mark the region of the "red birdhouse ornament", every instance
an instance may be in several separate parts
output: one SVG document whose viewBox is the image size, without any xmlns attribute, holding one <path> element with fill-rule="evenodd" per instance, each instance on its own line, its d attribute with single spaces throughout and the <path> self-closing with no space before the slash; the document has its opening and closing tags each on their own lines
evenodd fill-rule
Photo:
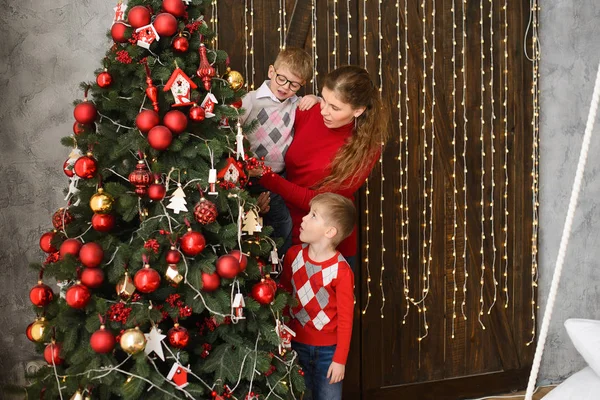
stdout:
<svg viewBox="0 0 600 400">
<path fill-rule="evenodd" d="M 188 372 L 190 372 L 189 368 L 184 367 L 176 362 L 172 367 L 168 375 L 167 374 L 167 379 L 172 380 L 178 387 L 183 388 L 188 386 Z"/>
<path fill-rule="evenodd" d="M 187 106 L 192 104 L 190 99 L 191 95 L 191 89 L 196 89 L 197 85 L 186 75 L 184 71 L 177 67 L 173 72 L 170 78 L 167 82 L 163 90 L 164 92 L 171 90 L 176 103 L 172 105 L 173 107 L 182 106 Z"/>
</svg>

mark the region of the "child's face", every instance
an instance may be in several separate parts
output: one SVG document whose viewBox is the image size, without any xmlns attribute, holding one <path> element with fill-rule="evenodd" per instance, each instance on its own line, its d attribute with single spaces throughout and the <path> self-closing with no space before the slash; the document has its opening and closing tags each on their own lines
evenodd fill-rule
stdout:
<svg viewBox="0 0 600 400">
<path fill-rule="evenodd" d="M 322 95 L 322 101 L 320 102 L 321 112 L 325 126 L 329 128 L 336 128 L 344 126 L 354 121 L 354 118 L 358 117 L 364 112 L 365 108 L 363 107 L 355 109 L 349 104 L 342 101 L 336 96 L 335 92 L 323 86 Z"/>
<path fill-rule="evenodd" d="M 303 217 L 300 229 L 300 240 L 305 243 L 311 244 L 319 242 L 323 240 L 332 239 L 337 233 L 337 229 L 329 224 L 324 217 L 323 213 L 324 208 L 318 204 L 313 204 L 308 214 Z"/>
<path fill-rule="evenodd" d="M 276 71 L 273 65 L 271 65 L 268 72 L 268 76 L 270 80 L 270 85 L 269 87 L 273 94 L 281 101 L 283 101 L 294 96 L 296 93 L 305 83 L 300 77 L 292 72 L 286 65 L 281 65 Z"/>
</svg>

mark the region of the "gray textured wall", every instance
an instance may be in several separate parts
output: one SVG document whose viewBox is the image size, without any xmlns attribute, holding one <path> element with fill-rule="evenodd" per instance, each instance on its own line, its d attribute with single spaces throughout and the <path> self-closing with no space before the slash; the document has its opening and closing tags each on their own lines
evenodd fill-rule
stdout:
<svg viewBox="0 0 600 400">
<path fill-rule="evenodd" d="M 41 260 L 37 242 L 40 235 L 51 227 L 49 217 L 62 203 L 62 190 L 68 182 L 59 169 L 69 152 L 59 144 L 59 138 L 70 133 L 73 122 L 71 100 L 81 96 L 77 82 L 94 79 L 92 74 L 109 43 L 104 34 L 110 23 L 112 1 L 68 0 L 0 0 L 0 35 L 3 39 L 0 45 L 0 134 L 0 215 L 2 229 L 0 233 L 0 325 L 4 328 L 0 340 L 0 382 L 22 379 L 23 363 L 33 357 L 32 347 L 23 334 L 26 327 L 33 319 L 27 294 L 35 279 L 35 274 L 27 268 L 27 262 Z M 547 0 L 542 2 L 541 33 L 542 52 L 541 211 L 540 259 L 541 273 L 540 301 L 544 304 L 554 264 L 591 96 L 595 69 L 600 58 L 600 8 L 597 0 Z M 540 378 L 556 382 L 583 366 L 583 362 L 573 348 L 562 326 L 563 321 L 570 317 L 600 318 L 600 287 L 596 284 L 600 279 L 600 247 L 596 246 L 600 232 L 600 209 L 595 204 L 600 192 L 600 179 L 595 178 L 600 165 L 600 137 L 593 141 L 583 191 L 552 325 Z"/>
</svg>

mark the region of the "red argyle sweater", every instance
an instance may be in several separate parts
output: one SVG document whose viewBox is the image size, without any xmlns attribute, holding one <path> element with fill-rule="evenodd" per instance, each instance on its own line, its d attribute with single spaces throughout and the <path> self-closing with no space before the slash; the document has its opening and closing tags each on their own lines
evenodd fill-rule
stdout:
<svg viewBox="0 0 600 400">
<path fill-rule="evenodd" d="M 353 273 L 343 256 L 338 252 L 331 258 L 322 262 L 316 262 L 310 259 L 308 253 L 308 245 L 304 244 L 291 247 L 285 256 L 283 270 L 280 283 L 298 299 L 299 304 L 291 309 L 290 313 L 292 317 L 290 327 L 296 334 L 294 341 L 315 346 L 324 346 L 337 345 L 333 358 L 335 362 L 345 365 L 349 350 L 352 331 L 354 299 L 354 280 Z"/>
<path fill-rule="evenodd" d="M 310 210 L 309 202 L 321 191 L 309 189 L 326 177 L 330 174 L 329 166 L 338 151 L 352 135 L 353 123 L 334 129 L 327 128 L 324 124 L 319 105 L 305 111 L 297 110 L 294 126 L 295 131 L 294 138 L 285 156 L 287 180 L 276 174 L 268 174 L 261 178 L 259 183 L 267 189 L 282 196 L 288 206 L 293 223 L 292 238 L 293 244 L 300 244 L 299 235 L 299 228 L 303 218 Z M 367 169 L 360 173 L 350 186 L 346 186 L 335 192 L 354 201 L 354 194 L 364 182 L 370 173 L 379 155 L 376 155 Z M 340 243 L 337 248 L 346 257 L 355 256 L 357 249 L 356 227 L 350 236 Z"/>
</svg>

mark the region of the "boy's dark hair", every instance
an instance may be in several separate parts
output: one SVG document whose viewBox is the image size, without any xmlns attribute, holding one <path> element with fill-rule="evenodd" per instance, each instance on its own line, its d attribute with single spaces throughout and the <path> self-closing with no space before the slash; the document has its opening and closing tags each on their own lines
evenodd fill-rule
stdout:
<svg viewBox="0 0 600 400">
<path fill-rule="evenodd" d="M 310 206 L 319 205 L 323 206 L 320 211 L 327 223 L 333 225 L 337 230 L 337 234 L 332 240 L 335 247 L 351 234 L 353 230 L 357 216 L 355 206 L 351 200 L 338 194 L 326 192 L 316 196 L 310 201 Z"/>
<path fill-rule="evenodd" d="M 304 82 L 308 82 L 313 77 L 313 61 L 311 56 L 303 49 L 295 47 L 288 47 L 280 51 L 273 65 L 275 69 L 284 66 L 288 67 L 293 72 L 301 78 Z"/>
</svg>

